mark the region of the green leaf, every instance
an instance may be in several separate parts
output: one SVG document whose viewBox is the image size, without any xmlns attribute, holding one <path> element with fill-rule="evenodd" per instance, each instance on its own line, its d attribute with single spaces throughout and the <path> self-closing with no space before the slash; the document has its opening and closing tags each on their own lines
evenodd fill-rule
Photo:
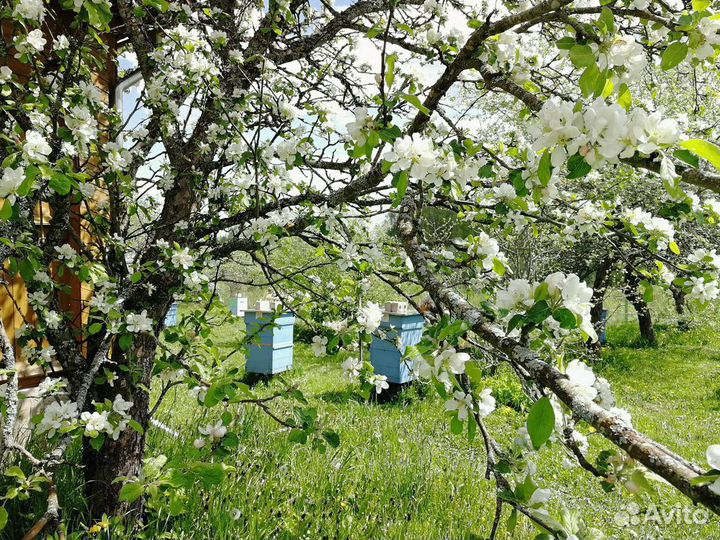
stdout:
<svg viewBox="0 0 720 540">
<path fill-rule="evenodd" d="M 516 508 L 513 508 L 511 513 L 507 521 L 507 528 L 510 533 L 512 533 L 515 529 L 517 525 L 518 521 L 518 513 Z"/>
<path fill-rule="evenodd" d="M 697 139 L 681 142 L 681 146 L 696 155 L 710 162 L 716 169 L 720 170 L 720 147 L 711 142 Z"/>
<path fill-rule="evenodd" d="M 665 72 L 679 65 L 686 57 L 688 53 L 688 45 L 680 42 L 675 42 L 670 44 L 663 53 L 661 60 L 661 67 Z"/>
<path fill-rule="evenodd" d="M 305 444 L 307 441 L 307 434 L 304 430 L 297 428 L 294 429 L 289 432 L 288 441 L 299 444 Z"/>
<path fill-rule="evenodd" d="M 697 168 L 699 165 L 699 158 L 687 149 L 677 149 L 673 154 L 674 157 L 679 160 L 684 162 L 694 168 Z"/>
<path fill-rule="evenodd" d="M 596 59 L 591 47 L 587 45 L 582 45 L 578 44 L 569 49 L 569 56 L 571 61 L 575 67 L 587 67 L 595 63 Z"/>
<path fill-rule="evenodd" d="M 525 322 L 525 318 L 523 314 L 517 314 L 511 318 L 508 324 L 507 332 L 510 333 L 520 326 Z"/>
<path fill-rule="evenodd" d="M 144 433 L 144 429 L 142 427 L 136 420 L 132 419 L 130 419 L 128 423 L 129 426 L 139 434 L 141 435 Z"/>
<path fill-rule="evenodd" d="M 391 54 L 386 57 L 386 62 L 385 82 L 388 88 L 392 87 L 394 81 L 395 75 L 395 63 L 397 58 L 397 54 Z"/>
<path fill-rule="evenodd" d="M 102 2 L 101 3 L 89 2 L 84 2 L 83 7 L 87 10 L 88 16 L 88 20 L 91 26 L 100 29 L 106 29 L 108 26 L 113 16 L 110 8 L 110 4 Z"/>
<path fill-rule="evenodd" d="M 608 74 L 608 70 L 601 71 L 594 62 L 592 65 L 588 66 L 579 80 L 579 85 L 585 97 L 595 96 L 596 97 L 600 96 L 604 91 L 606 86 Z"/>
<path fill-rule="evenodd" d="M 401 98 L 413 106 L 427 116 L 431 116 L 431 111 L 421 102 L 417 96 L 410 94 L 401 94 Z"/>
<path fill-rule="evenodd" d="M 548 397 L 544 397 L 533 404 L 529 412 L 527 420 L 527 429 L 534 448 L 537 450 L 548 441 L 554 429 L 555 423 L 555 414 L 551 403 Z"/>
<path fill-rule="evenodd" d="M 559 322 L 562 329 L 573 329 L 577 327 L 577 318 L 573 312 L 566 308 L 561 308 L 553 312 L 553 318 Z"/>
<path fill-rule="evenodd" d="M 536 289 L 534 293 L 534 298 L 536 302 L 547 299 L 549 296 L 549 286 L 547 282 L 542 282 Z"/>
<path fill-rule="evenodd" d="M 632 106 L 632 95 L 628 85 L 624 83 L 619 86 L 618 94 L 617 103 L 621 105 L 628 112 Z"/>
<path fill-rule="evenodd" d="M 13 213 L 13 206 L 9 200 L 5 199 L 2 204 L 2 208 L 0 210 L 0 219 L 7 220 L 11 218 Z"/>
<path fill-rule="evenodd" d="M 8 514 L 7 510 L 3 507 L 0 507 L 0 531 L 2 531 L 6 526 L 8 522 Z"/>
<path fill-rule="evenodd" d="M 5 476 L 16 478 L 20 480 L 26 480 L 26 475 L 19 466 L 10 466 L 4 473 Z"/>
<path fill-rule="evenodd" d="M 164 12 L 168 11 L 169 7 L 169 2 L 166 0 L 143 0 L 143 4 L 149 7 L 155 8 L 159 11 Z"/>
<path fill-rule="evenodd" d="M 89 326 L 88 331 L 89 334 L 92 335 L 96 334 L 101 331 L 103 326 L 102 323 L 96 322 Z"/>
<path fill-rule="evenodd" d="M 644 281 L 640 283 L 643 288 L 643 297 L 645 301 L 649 303 L 654 301 L 654 288 L 652 284 L 648 282 Z"/>
<path fill-rule="evenodd" d="M 614 33 L 615 29 L 615 24 L 613 12 L 609 8 L 605 7 L 602 10 L 601 15 L 599 20 L 602 24 L 607 30 L 610 34 Z"/>
<path fill-rule="evenodd" d="M 337 448 L 340 443 L 340 439 L 339 435 L 335 432 L 330 430 L 326 430 L 322 432 L 322 436 L 332 448 Z"/>
<path fill-rule="evenodd" d="M 544 320 L 551 315 L 551 310 L 548 304 L 545 300 L 541 300 L 533 305 L 526 313 L 526 317 L 529 322 L 540 323 Z"/>
<path fill-rule="evenodd" d="M 404 198 L 407 188 L 409 180 L 409 176 L 407 171 L 399 171 L 393 178 L 392 184 L 397 190 L 397 194 L 398 202 Z"/>
<path fill-rule="evenodd" d="M 551 156 L 549 152 L 545 151 L 542 156 L 538 168 L 538 176 L 540 181 L 543 186 L 547 186 L 552 176 Z"/>
<path fill-rule="evenodd" d="M 451 431 L 454 435 L 458 435 L 462 433 L 463 429 L 463 423 L 457 416 L 457 414 L 454 414 L 451 420 L 450 427 Z"/>
<path fill-rule="evenodd" d="M 578 43 L 577 42 L 574 37 L 566 36 L 557 41 L 556 44 L 557 47 L 562 50 L 569 50 Z"/>
<path fill-rule="evenodd" d="M 703 11 L 707 9 L 711 4 L 713 0 L 692 0 L 692 6 L 694 11 Z"/>
<path fill-rule="evenodd" d="M 481 368 L 477 364 L 473 362 L 469 362 L 465 364 L 466 373 L 471 382 L 479 384 L 483 378 L 483 372 Z"/>
<path fill-rule="evenodd" d="M 672 253 L 677 254 L 675 255 L 680 255 L 680 249 L 676 242 L 670 242 L 668 246 Z"/>
<path fill-rule="evenodd" d="M 129 350 L 133 342 L 133 335 L 129 333 L 124 333 L 126 334 L 122 334 L 119 338 L 119 345 L 122 350 L 125 351 Z"/>
<path fill-rule="evenodd" d="M 126 502 L 131 503 L 135 501 L 142 496 L 144 490 L 144 486 L 138 482 L 131 482 L 127 483 L 121 488 L 119 496 L 120 500 Z"/>
<path fill-rule="evenodd" d="M 178 516 L 184 513 L 186 505 L 185 497 L 178 492 L 175 491 L 171 493 L 170 498 L 168 509 L 171 516 Z"/>
<path fill-rule="evenodd" d="M 192 465 L 192 470 L 201 480 L 206 487 L 208 487 L 221 484 L 225 477 L 225 466 L 221 463 L 211 463 L 197 462 Z"/>
<path fill-rule="evenodd" d="M 569 158 L 567 165 L 568 172 L 567 179 L 574 179 L 581 178 L 587 175 L 593 169 L 587 162 L 584 157 L 579 154 L 575 154 Z"/>
<path fill-rule="evenodd" d="M 476 436 L 478 427 L 474 417 L 470 417 L 468 421 L 467 437 L 469 442 L 473 442 Z"/>
<path fill-rule="evenodd" d="M 213 407 L 226 398 L 227 392 L 226 394 L 225 384 L 212 384 L 208 390 L 204 401 L 204 405 L 209 408 Z"/>
<path fill-rule="evenodd" d="M 720 479 L 720 473 L 716 473 L 708 472 L 703 475 L 692 478 L 690 482 L 693 485 L 706 485 L 714 482 Z"/>
<path fill-rule="evenodd" d="M 94 450 L 99 452 L 101 449 L 104 443 L 105 437 L 105 433 L 101 433 L 95 437 L 90 438 L 89 441 L 91 446 Z"/>
</svg>

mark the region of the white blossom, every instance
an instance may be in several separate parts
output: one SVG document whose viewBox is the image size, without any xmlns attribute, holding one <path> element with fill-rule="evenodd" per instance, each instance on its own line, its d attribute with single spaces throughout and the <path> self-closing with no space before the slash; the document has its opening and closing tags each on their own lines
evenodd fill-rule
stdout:
<svg viewBox="0 0 720 540">
<path fill-rule="evenodd" d="M 313 337 L 311 345 L 313 353 L 316 357 L 322 357 L 326 355 L 326 348 L 328 341 L 327 337 L 318 335 Z"/>
<path fill-rule="evenodd" d="M 389 385 L 387 381 L 387 377 L 383 375 L 372 375 L 368 378 L 368 382 L 375 387 L 376 394 L 380 394 L 384 389 L 388 389 Z"/>
<path fill-rule="evenodd" d="M 132 333 L 151 332 L 152 330 L 152 319 L 147 316 L 147 310 L 144 310 L 140 313 L 129 313 L 126 318 L 126 327 L 127 331 Z"/>
<path fill-rule="evenodd" d="M 39 162 L 48 162 L 48 156 L 51 152 L 51 148 L 44 136 L 40 133 L 33 130 L 28 130 L 25 135 L 25 141 L 23 145 L 23 151 L 28 160 Z"/>
<path fill-rule="evenodd" d="M 383 312 L 379 305 L 373 302 L 369 302 L 365 307 L 361 308 L 357 316 L 357 320 L 360 325 L 363 326 L 366 332 L 371 333 L 375 331 L 379 327 L 382 320 Z"/>
</svg>

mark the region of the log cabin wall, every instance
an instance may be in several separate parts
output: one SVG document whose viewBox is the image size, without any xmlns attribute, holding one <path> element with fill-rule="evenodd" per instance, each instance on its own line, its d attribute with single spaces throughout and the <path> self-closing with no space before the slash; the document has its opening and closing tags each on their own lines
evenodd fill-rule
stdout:
<svg viewBox="0 0 720 540">
<path fill-rule="evenodd" d="M 7 286 L 0 287 L 0 303 L 1 315 L 9 336 L 14 344 L 20 375 L 20 386 L 24 388 L 36 386 L 46 376 L 40 366 L 28 366 L 22 357 L 16 334 L 17 329 L 26 321 L 34 322 L 34 315 L 29 303 L 27 290 L 21 277 L 3 272 Z M 66 314 L 71 316 L 72 324 L 80 331 L 88 321 L 88 303 L 92 293 L 90 286 L 82 282 L 73 274 L 67 271 L 58 281 L 68 285 L 70 292 L 60 295 L 61 305 Z M 114 39 L 110 36 L 105 36 L 105 42 L 111 45 L 105 63 L 105 69 L 93 74 L 93 82 L 101 92 L 107 105 L 112 105 L 114 98 L 114 92 L 117 82 L 117 66 L 114 51 Z M 48 13 L 42 27 L 46 35 L 47 47 L 51 46 L 53 36 L 68 33 L 75 14 L 61 9 L 58 2 L 51 2 L 48 6 Z M 10 53 L 5 57 L 0 59 L 0 65 L 7 65 L 20 80 L 27 80 L 30 74 L 31 66 L 21 63 L 13 57 L 14 51 L 12 44 L 15 28 L 13 21 L 5 20 L 0 23 L 1 37 Z M 83 223 L 83 213 L 87 210 L 79 204 L 73 208 L 72 226 L 75 234 L 86 246 L 92 244 L 92 239 Z M 52 218 L 52 210 L 45 202 L 35 208 L 35 222 L 38 227 L 46 226 Z M 85 168 L 90 169 L 97 165 L 97 161 L 91 158 Z M 68 239 L 68 243 L 74 247 L 78 247 L 74 239 Z M 103 197 L 102 191 L 97 189 L 98 197 Z M 104 124 L 100 118 L 100 129 Z"/>
</svg>

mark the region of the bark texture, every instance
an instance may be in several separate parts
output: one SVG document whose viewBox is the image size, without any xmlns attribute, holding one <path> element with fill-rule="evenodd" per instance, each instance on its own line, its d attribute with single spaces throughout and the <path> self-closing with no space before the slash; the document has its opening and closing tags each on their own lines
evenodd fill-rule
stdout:
<svg viewBox="0 0 720 540">
<path fill-rule="evenodd" d="M 649 307 L 642 295 L 639 291 L 640 279 L 629 267 L 625 273 L 625 284 L 623 291 L 626 297 L 636 310 L 638 321 L 640 334 L 643 340 L 652 345 L 656 344 L 657 340 Z"/>
</svg>

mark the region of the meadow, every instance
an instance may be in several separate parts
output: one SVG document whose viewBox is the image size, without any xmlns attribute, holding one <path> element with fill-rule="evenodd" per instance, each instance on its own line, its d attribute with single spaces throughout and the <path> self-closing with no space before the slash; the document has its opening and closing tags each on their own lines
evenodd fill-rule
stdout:
<svg viewBox="0 0 720 540">
<path fill-rule="evenodd" d="M 465 436 L 452 436 L 442 400 L 422 386 L 409 386 L 385 404 L 357 397 L 354 385 L 343 378 L 339 357 L 315 358 L 308 344 L 296 344 L 295 367 L 283 380 L 299 386 L 319 412 L 323 423 L 335 429 L 342 439 L 339 448 L 322 453 L 288 441 L 286 431 L 254 407 L 234 405 L 241 440 L 237 453 L 225 460 L 236 469 L 219 489 L 189 492 L 184 514 L 174 517 L 162 512 L 151 519 L 143 536 L 150 538 L 208 539 L 308 538 L 467 539 L 487 537 L 494 513 L 494 485 L 484 479 L 485 461 L 481 440 L 470 443 Z M 609 327 L 609 345 L 594 368 L 613 383 L 620 406 L 632 411 L 635 427 L 702 464 L 706 447 L 720 440 L 720 332 L 702 326 L 682 333 L 673 327 L 659 327 L 659 346 L 650 349 L 639 342 L 635 325 L 621 323 Z M 720 537 L 720 520 L 701 511 L 692 517 L 693 506 L 677 492 L 656 481 L 654 494 L 635 497 L 604 494 L 597 480 L 563 465 L 562 449 L 557 445 L 543 451 L 537 464 L 542 487 L 561 486 L 552 498 L 552 506 L 576 509 L 588 523 L 606 531 L 607 539 L 651 538 L 672 540 Z M 215 408 L 198 418 L 185 386 L 171 390 L 156 417 L 179 433 L 177 438 L 153 427 L 149 432 L 149 455 L 191 460 L 198 455 L 192 444 L 198 426 L 216 420 L 221 411 Z M 488 418 L 489 427 L 499 441 L 510 441 L 524 421 L 525 400 L 516 380 L 502 368 L 486 380 L 498 398 L 498 410 Z M 61 492 L 70 530 L 82 530 L 83 510 L 79 470 L 74 470 L 61 479 Z M 497 538 L 533 538 L 537 531 L 522 519 L 513 533 L 507 532 L 507 509 Z M 231 325 L 218 329 L 216 334 L 229 345 L 238 328 Z M 282 386 L 282 379 L 258 383 L 257 392 L 268 393 Z M 591 456 L 606 447 L 600 437 L 590 434 Z M 670 523 L 659 523 L 654 509 L 668 517 Z M 9 527 L 9 539 L 23 527 Z M 106 532 L 93 537 L 118 538 Z M 685 516 L 702 523 L 683 523 Z M 42 502 L 30 500 L 26 509 Z"/>
</svg>

